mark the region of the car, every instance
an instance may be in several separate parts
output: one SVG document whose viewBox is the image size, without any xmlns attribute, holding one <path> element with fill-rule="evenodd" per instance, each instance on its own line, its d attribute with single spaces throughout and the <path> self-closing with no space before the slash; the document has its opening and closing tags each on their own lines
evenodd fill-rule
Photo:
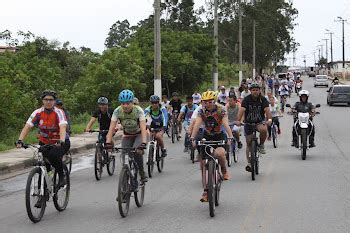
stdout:
<svg viewBox="0 0 350 233">
<path fill-rule="evenodd" d="M 309 77 L 315 77 L 316 75 L 315 71 L 310 71 L 308 74 Z"/>
<path fill-rule="evenodd" d="M 350 85 L 333 85 L 335 86 L 331 86 L 327 92 L 328 92 L 327 99 L 327 104 L 331 106 L 334 104 L 343 103 L 350 105 Z"/>
<path fill-rule="evenodd" d="M 324 86 L 328 87 L 329 85 L 328 76 L 326 75 L 317 75 L 315 78 L 314 83 L 314 87 L 320 86 Z"/>
</svg>

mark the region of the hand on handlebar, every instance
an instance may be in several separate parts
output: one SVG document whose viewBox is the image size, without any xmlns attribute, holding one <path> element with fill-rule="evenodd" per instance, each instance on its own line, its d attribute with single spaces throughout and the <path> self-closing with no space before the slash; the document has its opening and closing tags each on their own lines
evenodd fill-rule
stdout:
<svg viewBox="0 0 350 233">
<path fill-rule="evenodd" d="M 18 147 L 18 149 L 23 147 L 24 143 L 22 140 L 17 140 L 15 143 L 17 149 Z"/>
</svg>

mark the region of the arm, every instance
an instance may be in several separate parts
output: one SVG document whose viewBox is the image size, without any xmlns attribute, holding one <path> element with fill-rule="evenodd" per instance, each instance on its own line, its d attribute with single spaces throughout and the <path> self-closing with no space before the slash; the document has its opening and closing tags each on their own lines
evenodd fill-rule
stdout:
<svg viewBox="0 0 350 233">
<path fill-rule="evenodd" d="M 142 143 L 145 143 L 146 145 L 147 141 L 147 135 L 146 124 L 145 120 L 141 120 L 140 123 L 141 135 L 142 139 Z"/>
<path fill-rule="evenodd" d="M 115 132 L 116 124 L 117 126 L 117 121 L 111 120 L 109 129 L 108 133 L 106 137 L 106 143 L 112 143 L 113 132 Z"/>
<path fill-rule="evenodd" d="M 92 116 L 89 122 L 86 127 L 85 131 L 88 132 L 90 129 L 91 131 L 91 128 L 95 122 L 96 122 L 97 118 L 93 117 Z"/>
<path fill-rule="evenodd" d="M 239 121 L 236 123 L 241 122 L 243 116 L 246 110 L 246 108 L 242 107 L 240 107 L 237 117 L 237 121 Z"/>
<path fill-rule="evenodd" d="M 199 115 L 195 120 L 194 127 L 193 125 L 193 130 L 191 134 L 191 138 L 195 138 L 196 137 L 200 127 L 202 123 L 202 119 Z"/>
<path fill-rule="evenodd" d="M 184 115 L 184 111 L 183 113 L 182 110 L 178 116 L 178 119 L 176 120 L 181 121 Z"/>
<path fill-rule="evenodd" d="M 222 123 L 229 137 L 229 138 L 233 138 L 232 130 L 231 129 L 229 125 L 228 118 L 228 117 L 226 114 L 225 116 L 222 120 Z"/>
<path fill-rule="evenodd" d="M 166 109 L 164 108 L 162 108 L 163 123 L 163 127 L 165 127 L 165 129 L 168 125 L 168 113 Z"/>
<path fill-rule="evenodd" d="M 18 139 L 23 141 L 26 137 L 30 131 L 33 126 L 32 126 L 28 124 L 26 124 L 22 130 L 20 135 Z"/>
<path fill-rule="evenodd" d="M 67 124 L 64 124 L 60 125 L 60 133 L 59 131 L 60 135 L 60 139 L 61 141 L 65 141 L 66 135 Z"/>
</svg>

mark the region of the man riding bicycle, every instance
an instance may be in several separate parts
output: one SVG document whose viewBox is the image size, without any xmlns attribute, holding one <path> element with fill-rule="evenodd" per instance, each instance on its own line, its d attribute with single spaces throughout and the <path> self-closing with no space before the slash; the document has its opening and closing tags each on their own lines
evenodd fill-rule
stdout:
<svg viewBox="0 0 350 233">
<path fill-rule="evenodd" d="M 277 132 L 279 135 L 281 132 L 280 127 L 280 123 L 278 117 L 282 115 L 282 114 L 279 107 L 278 102 L 277 104 L 274 96 L 270 96 L 269 101 L 269 106 L 272 117 L 272 121 L 274 122 L 278 129 Z M 268 126 L 268 141 L 272 140 L 271 139 L 271 126 Z"/>
<path fill-rule="evenodd" d="M 228 96 L 228 103 L 226 104 L 226 108 L 228 117 L 229 125 L 233 134 L 237 141 L 238 147 L 240 149 L 242 148 L 242 144 L 240 140 L 240 127 L 236 126 L 235 123 L 237 121 L 237 117 L 240 107 L 240 103 L 237 102 L 237 99 L 235 93 L 230 92 Z"/>
<path fill-rule="evenodd" d="M 172 98 L 170 102 L 171 109 L 172 115 L 171 119 L 172 118 L 174 117 L 172 116 L 176 116 L 177 117 L 180 111 L 182 106 L 182 102 L 177 92 L 173 92 L 172 94 Z M 178 122 L 178 137 L 181 138 L 182 126 L 181 122 Z M 171 120 L 175 121 L 178 119 L 173 119 Z"/>
<path fill-rule="evenodd" d="M 261 154 L 265 154 L 266 152 L 264 148 L 264 144 L 266 140 L 267 136 L 267 129 L 266 124 L 263 123 L 265 119 L 265 114 L 268 120 L 267 123 L 271 125 L 272 118 L 267 99 L 261 95 L 260 87 L 258 83 L 253 83 L 250 88 L 251 94 L 244 99 L 241 105 L 241 108 L 238 114 L 237 119 L 236 125 L 240 125 L 244 114 L 244 122 L 250 124 L 248 123 L 253 123 L 258 124 L 256 128 L 260 135 L 260 142 L 258 146 L 258 149 Z M 253 127 L 249 125 L 244 125 L 244 129 L 246 138 L 246 145 L 247 143 L 246 152 L 247 162 L 246 171 L 251 172 L 251 168 L 250 157 L 251 148 L 253 132 Z"/>
<path fill-rule="evenodd" d="M 124 134 L 122 138 L 121 147 L 132 147 L 137 148 L 137 156 L 135 156 L 135 160 L 139 168 L 139 172 L 141 177 L 141 182 L 147 182 L 148 179 L 144 171 L 143 160 L 143 154 L 146 147 L 147 137 L 146 123 L 143 109 L 139 106 L 135 106 L 133 103 L 134 95 L 132 91 L 128 90 L 123 90 L 119 95 L 118 99 L 121 105 L 115 109 L 112 116 L 109 130 L 106 139 L 106 148 L 111 150 L 112 146 L 112 140 L 113 132 L 117 125 L 117 122 L 119 122 L 123 128 Z M 122 152 L 122 157 L 124 157 L 125 152 Z"/>
<path fill-rule="evenodd" d="M 23 141 L 34 126 L 39 127 L 39 145 L 54 145 L 54 144 L 58 145 L 42 152 L 44 157 L 48 159 L 50 163 L 55 169 L 59 176 L 59 180 L 57 188 L 63 187 L 66 183 L 65 177 L 63 171 L 63 163 L 62 159 L 64 154 L 68 151 L 70 147 L 70 143 L 69 136 L 66 130 L 68 124 L 64 112 L 60 109 L 54 106 L 57 96 L 56 92 L 50 90 L 46 90 L 42 92 L 41 98 L 43 103 L 43 106 L 32 113 L 26 123 L 16 143 L 16 147 L 20 148 L 24 145 Z M 38 205 L 42 202 L 38 200 L 36 207 L 41 208 Z M 47 165 L 47 171 L 50 172 L 50 167 Z"/>
<path fill-rule="evenodd" d="M 191 136 L 191 141 L 194 142 L 200 127 L 204 122 L 204 129 L 203 138 L 209 141 L 220 141 L 225 139 L 224 135 L 221 129 L 223 125 L 228 135 L 229 143 L 233 136 L 230 127 L 229 127 L 227 114 L 224 107 L 222 105 L 215 103 L 215 93 L 212 91 L 207 91 L 202 94 L 203 106 L 199 110 Z M 220 165 L 224 180 L 229 180 L 230 176 L 228 171 L 226 167 L 225 149 L 222 147 L 216 147 L 214 152 L 214 156 L 218 159 Z M 201 200 L 203 202 L 207 202 L 208 198 L 206 180 L 204 169 L 205 162 L 201 157 L 202 184 L 203 182 L 204 190 Z"/>
<path fill-rule="evenodd" d="M 288 95 L 289 97 L 289 88 L 287 82 L 288 81 L 283 81 L 280 87 L 279 88 L 278 92 L 280 97 L 281 107 L 282 113 L 284 112 L 284 108 L 286 103 L 286 99 Z"/>
<path fill-rule="evenodd" d="M 144 111 L 145 117 L 150 116 L 151 119 L 150 128 L 157 129 L 161 129 L 160 131 L 156 132 L 150 132 L 152 133 L 159 144 L 161 148 L 162 157 L 166 157 L 167 156 L 167 152 L 164 145 L 163 136 L 164 132 L 167 130 L 168 120 L 168 113 L 165 107 L 161 106 L 160 102 L 160 98 L 156 95 L 152 95 L 150 98 L 151 106 L 147 107 Z"/>
<path fill-rule="evenodd" d="M 187 102 L 187 104 L 181 107 L 180 113 L 178 117 L 178 121 L 180 121 L 184 120 L 183 124 L 186 135 L 184 143 L 184 152 L 188 152 L 189 146 L 190 141 L 189 140 L 188 130 L 190 125 L 191 118 L 193 113 L 198 106 L 197 104 L 193 104 L 193 100 L 192 96 L 187 96 L 186 100 Z"/>
</svg>

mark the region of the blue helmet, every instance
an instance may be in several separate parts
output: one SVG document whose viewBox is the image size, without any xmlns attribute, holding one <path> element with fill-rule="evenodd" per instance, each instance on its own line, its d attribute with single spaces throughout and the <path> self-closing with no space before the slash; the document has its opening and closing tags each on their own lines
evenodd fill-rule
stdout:
<svg viewBox="0 0 350 233">
<path fill-rule="evenodd" d="M 118 101 L 122 103 L 129 102 L 133 102 L 134 98 L 134 94 L 131 90 L 125 89 L 127 90 L 122 90 L 124 91 L 120 92 L 118 100 L 120 100 Z"/>
<path fill-rule="evenodd" d="M 160 102 L 160 97 L 159 97 L 156 95 L 152 95 L 150 98 L 150 102 Z"/>
</svg>

